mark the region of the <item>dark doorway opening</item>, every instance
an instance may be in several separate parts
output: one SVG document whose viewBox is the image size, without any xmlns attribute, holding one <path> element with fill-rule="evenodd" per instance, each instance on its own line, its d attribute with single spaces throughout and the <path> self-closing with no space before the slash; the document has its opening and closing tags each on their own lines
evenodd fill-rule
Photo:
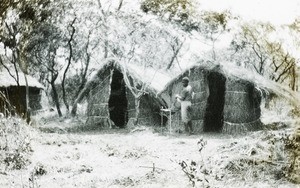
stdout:
<svg viewBox="0 0 300 188">
<path fill-rule="evenodd" d="M 128 121 L 127 109 L 128 103 L 126 96 L 126 86 L 123 78 L 123 74 L 119 71 L 118 70 L 114 70 L 113 72 L 111 86 L 111 92 L 109 100 L 109 106 L 110 118 L 114 123 L 117 127 L 121 128 L 125 127 Z"/>
<path fill-rule="evenodd" d="M 206 110 L 205 114 L 204 123 L 204 131 L 207 132 L 219 132 L 222 130 L 223 124 L 223 114 L 225 99 L 225 89 L 226 78 L 221 73 L 213 71 L 208 74 L 209 95 L 207 102 Z"/>
</svg>

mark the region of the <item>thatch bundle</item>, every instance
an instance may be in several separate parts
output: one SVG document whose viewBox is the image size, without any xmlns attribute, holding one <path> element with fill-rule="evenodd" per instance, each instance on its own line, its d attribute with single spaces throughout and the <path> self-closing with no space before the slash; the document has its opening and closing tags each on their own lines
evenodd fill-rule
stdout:
<svg viewBox="0 0 300 188">
<path fill-rule="evenodd" d="M 223 127 L 222 128 L 222 132 L 225 133 L 232 134 L 247 133 L 245 132 L 260 130 L 262 128 L 262 124 L 260 120 L 261 119 L 259 119 L 252 122 L 242 123 L 232 123 L 224 121 Z"/>
</svg>

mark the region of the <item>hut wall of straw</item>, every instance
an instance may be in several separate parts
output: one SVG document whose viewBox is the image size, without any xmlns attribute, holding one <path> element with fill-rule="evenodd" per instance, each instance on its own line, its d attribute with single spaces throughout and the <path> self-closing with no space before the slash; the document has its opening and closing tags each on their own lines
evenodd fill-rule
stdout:
<svg viewBox="0 0 300 188">
<path fill-rule="evenodd" d="M 104 129 L 111 127 L 112 123 L 109 116 L 109 105 L 108 105 L 110 94 L 110 88 L 111 78 L 110 71 L 111 70 L 107 69 L 101 74 L 99 74 L 98 82 L 99 83 L 94 85 L 89 94 L 88 101 L 87 111 L 87 115 L 88 117 L 86 122 L 86 126 L 91 127 L 97 128 Z"/>
<path fill-rule="evenodd" d="M 226 85 L 225 99 L 224 112 L 224 119 L 223 132 L 232 133 L 237 132 L 235 133 L 242 132 L 251 131 L 261 129 L 261 125 L 260 118 L 261 112 L 260 107 L 261 99 L 260 92 L 255 88 L 254 84 L 248 81 L 238 79 L 234 78 L 228 78 Z"/>
<path fill-rule="evenodd" d="M 114 124 L 110 118 L 109 99 L 110 99 L 113 70 L 117 70 L 122 72 L 121 66 L 116 66 L 112 63 L 109 63 L 100 70 L 98 72 L 94 81 L 93 88 L 90 89 L 88 100 L 87 114 L 88 118 L 87 117 L 86 125 L 90 127 L 94 127 L 100 129 L 106 129 L 111 128 Z M 141 97 L 139 109 L 140 111 L 138 119 L 139 119 L 138 124 L 140 125 L 149 126 L 160 125 L 160 108 L 161 104 L 159 100 L 154 93 L 150 90 L 146 90 L 146 93 Z M 126 86 L 127 114 L 127 126 L 134 126 L 136 117 L 135 100 L 134 96 L 131 92 L 127 85 Z M 137 79 L 136 77 L 130 74 L 128 70 L 127 74 L 131 83 L 133 79 Z M 138 82 L 142 82 L 138 80 L 134 80 Z"/>
<path fill-rule="evenodd" d="M 211 69 L 199 66 L 194 66 L 177 77 L 170 82 L 163 91 L 161 95 L 167 102 L 170 107 L 177 110 L 171 117 L 172 124 L 171 128 L 173 132 L 180 132 L 185 131 L 182 122 L 181 124 L 180 110 L 174 106 L 175 95 L 180 93 L 182 89 L 181 79 L 186 76 L 190 78 L 190 85 L 192 86 L 195 93 L 192 103 L 192 122 L 195 133 L 200 133 L 207 130 L 207 118 L 213 121 L 214 117 L 213 113 L 218 113 L 221 126 L 218 131 L 229 133 L 235 133 L 251 131 L 261 129 L 262 125 L 260 121 L 261 109 L 260 111 L 261 95 L 259 91 L 252 82 L 239 78 L 227 75 L 219 68 L 221 67 Z M 170 118 L 167 114 L 168 122 L 166 123 L 166 127 L 170 128 Z M 209 87 L 219 87 L 219 89 L 211 88 Z M 222 79 L 222 81 L 216 80 L 214 79 Z M 180 103 L 175 106 L 180 106 Z M 221 90 L 222 92 L 218 94 Z"/>
</svg>

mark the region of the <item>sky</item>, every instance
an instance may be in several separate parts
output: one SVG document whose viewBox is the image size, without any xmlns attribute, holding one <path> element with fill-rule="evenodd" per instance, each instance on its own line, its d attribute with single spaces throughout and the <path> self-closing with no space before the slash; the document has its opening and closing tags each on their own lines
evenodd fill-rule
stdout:
<svg viewBox="0 0 300 188">
<path fill-rule="evenodd" d="M 215 11 L 230 10 L 235 14 L 241 15 L 244 19 L 249 20 L 253 20 L 251 19 L 269 22 L 276 25 L 289 24 L 293 22 L 296 17 L 300 17 L 300 0 L 200 0 L 200 7 L 204 9 L 215 10 Z"/>
<path fill-rule="evenodd" d="M 229 10 L 235 15 L 239 15 L 242 19 L 242 20 L 249 21 L 253 20 L 257 21 L 268 22 L 274 25 L 279 29 L 283 25 L 288 25 L 294 22 L 296 18 L 300 19 L 300 0 L 199 0 L 199 10 L 210 10 L 220 12 L 220 11 Z M 285 48 L 295 57 L 300 59 L 299 47 L 295 47 L 293 43 L 293 39 L 289 36 L 289 32 L 286 30 L 281 30 L 278 37 L 286 40 L 282 41 Z M 229 45 L 224 41 L 223 44 L 219 44 L 223 46 Z M 221 40 L 225 41 L 224 38 Z M 298 64 L 300 65 L 300 61 Z"/>
</svg>

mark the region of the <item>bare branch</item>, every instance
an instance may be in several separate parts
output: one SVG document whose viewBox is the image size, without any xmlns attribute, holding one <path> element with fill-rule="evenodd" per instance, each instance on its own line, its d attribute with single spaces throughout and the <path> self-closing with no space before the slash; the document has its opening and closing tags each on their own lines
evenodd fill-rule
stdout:
<svg viewBox="0 0 300 188">
<path fill-rule="evenodd" d="M 9 68 L 5 65 L 1 56 L 0 57 L 0 64 L 6 69 L 9 74 L 16 82 L 19 87 L 19 82 L 18 78 L 15 77 L 11 72 Z"/>
<path fill-rule="evenodd" d="M 117 9 L 117 11 L 121 11 L 120 10 L 123 4 L 123 0 L 119 0 L 119 5 Z"/>
<path fill-rule="evenodd" d="M 166 69 L 168 69 L 166 70 L 170 69 L 173 64 L 174 60 L 176 59 L 178 54 L 182 47 L 184 43 L 184 41 L 179 44 L 179 39 L 177 38 L 179 37 L 175 38 L 175 41 L 176 45 L 172 45 L 171 43 L 171 46 L 173 50 L 173 57 L 172 55 L 171 60 L 168 65 Z"/>
<path fill-rule="evenodd" d="M 66 98 L 65 83 L 66 75 L 72 62 L 73 54 L 73 50 L 72 43 L 74 35 L 76 30 L 74 26 L 74 24 L 77 18 L 75 17 L 69 26 L 70 26 L 71 29 L 70 34 L 71 32 L 70 37 L 68 41 L 69 53 L 68 61 L 66 69 L 64 70 L 62 82 L 61 84 L 62 86 L 63 100 L 66 107 L 67 111 L 69 111 L 69 106 Z"/>
</svg>

